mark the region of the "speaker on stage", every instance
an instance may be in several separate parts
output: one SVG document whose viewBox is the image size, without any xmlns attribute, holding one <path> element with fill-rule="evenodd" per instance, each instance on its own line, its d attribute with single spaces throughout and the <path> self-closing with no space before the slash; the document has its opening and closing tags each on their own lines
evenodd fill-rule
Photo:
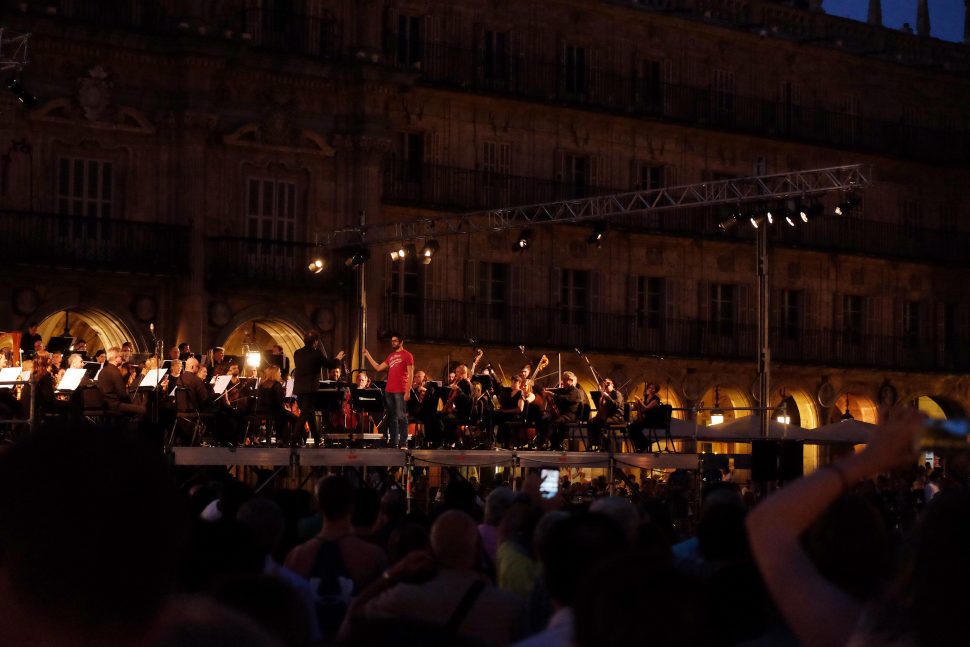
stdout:
<svg viewBox="0 0 970 647">
<path fill-rule="evenodd" d="M 792 440 L 775 441 L 771 440 L 757 440 L 752 443 L 752 479 L 756 481 L 787 481 L 796 479 L 803 475 L 803 448 L 800 442 Z"/>
</svg>

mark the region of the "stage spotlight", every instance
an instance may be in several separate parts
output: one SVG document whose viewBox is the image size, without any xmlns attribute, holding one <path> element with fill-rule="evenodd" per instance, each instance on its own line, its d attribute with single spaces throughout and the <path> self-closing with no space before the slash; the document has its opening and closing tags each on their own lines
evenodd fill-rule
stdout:
<svg viewBox="0 0 970 647">
<path fill-rule="evenodd" d="M 310 262 L 307 269 L 315 274 L 319 274 L 323 270 L 325 266 L 325 262 L 322 258 L 318 257 Z"/>
<path fill-rule="evenodd" d="M 748 218 L 753 228 L 758 229 L 760 225 L 760 219 L 759 219 L 752 215 Z"/>
<path fill-rule="evenodd" d="M 774 217 L 772 213 L 771 209 L 768 209 L 766 215 L 768 224 L 771 225 L 774 223 Z"/>
<path fill-rule="evenodd" d="M 804 206 L 799 208 L 799 215 L 802 221 L 802 222 L 806 223 L 809 221 L 809 217 L 807 211 L 807 210 Z"/>
<path fill-rule="evenodd" d="M 608 224 L 604 221 L 594 223 L 592 232 L 587 239 L 587 244 L 600 246 L 605 238 L 608 228 Z"/>
<path fill-rule="evenodd" d="M 738 214 L 733 214 L 723 220 L 719 223 L 718 227 L 722 232 L 726 232 L 736 226 L 738 221 Z"/>
<path fill-rule="evenodd" d="M 29 93 L 20 80 L 16 78 L 9 78 L 4 82 L 7 88 L 20 102 L 25 108 L 32 109 L 37 105 L 38 101 L 36 97 Z"/>
<path fill-rule="evenodd" d="M 857 206 L 861 203 L 861 197 L 853 191 L 850 191 L 836 207 L 834 213 L 839 216 L 846 214 L 849 210 Z"/>
<path fill-rule="evenodd" d="M 534 234 L 531 229 L 526 229 L 521 231 L 516 241 L 513 249 L 516 251 L 521 251 L 527 249 L 530 245 Z"/>
<path fill-rule="evenodd" d="M 792 216 L 790 212 L 785 214 L 785 219 L 788 225 L 792 227 L 795 227 L 795 223 Z"/>
<path fill-rule="evenodd" d="M 348 267 L 355 267 L 363 264 L 370 259 L 370 252 L 365 248 L 359 248 L 351 251 L 349 256 L 345 259 L 345 265 Z"/>
<path fill-rule="evenodd" d="M 437 252 L 439 248 L 439 243 L 434 239 L 428 239 L 425 243 L 421 253 L 422 259 L 422 263 L 426 265 L 430 264 L 433 257 Z"/>
</svg>

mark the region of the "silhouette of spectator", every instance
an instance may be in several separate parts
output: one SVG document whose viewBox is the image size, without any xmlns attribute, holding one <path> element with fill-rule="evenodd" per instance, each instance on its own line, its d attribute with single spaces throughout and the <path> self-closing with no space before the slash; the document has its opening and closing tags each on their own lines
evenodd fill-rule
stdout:
<svg viewBox="0 0 970 647">
<path fill-rule="evenodd" d="M 165 597 L 174 589 L 186 533 L 185 519 L 178 505 L 179 498 L 170 483 L 162 455 L 134 439 L 100 432 L 87 433 L 75 428 L 68 433 L 37 432 L 0 454 L 0 641 L 10 645 L 133 644 L 139 641 L 161 608 Z"/>
</svg>

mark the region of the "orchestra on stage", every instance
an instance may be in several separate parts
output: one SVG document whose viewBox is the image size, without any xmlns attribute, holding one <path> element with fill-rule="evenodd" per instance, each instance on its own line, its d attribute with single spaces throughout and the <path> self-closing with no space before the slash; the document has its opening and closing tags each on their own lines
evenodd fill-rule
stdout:
<svg viewBox="0 0 970 647">
<path fill-rule="evenodd" d="M 390 333 L 391 352 L 379 363 L 365 347 L 361 354 L 373 372 L 374 380 L 364 366 L 349 372 L 343 350 L 330 357 L 315 330 L 308 331 L 290 363 L 281 346 L 240 356 L 228 355 L 223 347 L 214 347 L 203 356 L 193 352 L 188 342 L 172 347 L 165 357 L 133 353 L 130 342 L 88 356 L 85 342 L 67 337 L 52 338 L 46 345 L 33 325 L 22 334 L 19 352 L 0 351 L 0 420 L 35 425 L 71 419 L 130 428 L 149 423 L 166 431 L 164 441 L 171 445 L 314 447 L 366 447 L 620 451 L 616 440 L 628 439 L 632 451 L 652 451 L 656 430 L 669 425 L 670 409 L 660 401 L 657 384 L 644 383 L 644 398 L 625 398 L 624 385 L 598 373 L 581 352 L 599 389 L 587 394 L 573 370 L 551 371 L 545 354 L 533 362 L 520 347 L 525 363 L 510 377 L 486 361 L 483 349 L 475 349 L 470 365 L 460 360 L 449 361 L 445 379 L 435 380 L 429 371 L 418 370 L 401 334 Z"/>
</svg>

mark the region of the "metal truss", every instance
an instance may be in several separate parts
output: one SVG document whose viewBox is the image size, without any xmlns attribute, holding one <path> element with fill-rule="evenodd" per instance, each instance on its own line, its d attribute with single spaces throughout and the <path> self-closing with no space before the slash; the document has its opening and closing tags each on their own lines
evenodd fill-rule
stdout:
<svg viewBox="0 0 970 647">
<path fill-rule="evenodd" d="M 13 70 L 18 71 L 25 67 L 29 61 L 29 42 L 30 34 L 22 34 L 0 27 L 0 72 Z"/>
<path fill-rule="evenodd" d="M 448 215 L 402 222 L 372 225 L 333 232 L 337 242 L 377 245 L 390 242 L 410 241 L 453 235 L 507 230 L 544 224 L 564 224 L 606 220 L 619 216 L 642 215 L 673 210 L 728 205 L 742 205 L 802 198 L 816 198 L 826 194 L 868 188 L 872 183 L 871 170 L 858 164 L 706 182 L 687 185 L 539 204 Z"/>
</svg>

